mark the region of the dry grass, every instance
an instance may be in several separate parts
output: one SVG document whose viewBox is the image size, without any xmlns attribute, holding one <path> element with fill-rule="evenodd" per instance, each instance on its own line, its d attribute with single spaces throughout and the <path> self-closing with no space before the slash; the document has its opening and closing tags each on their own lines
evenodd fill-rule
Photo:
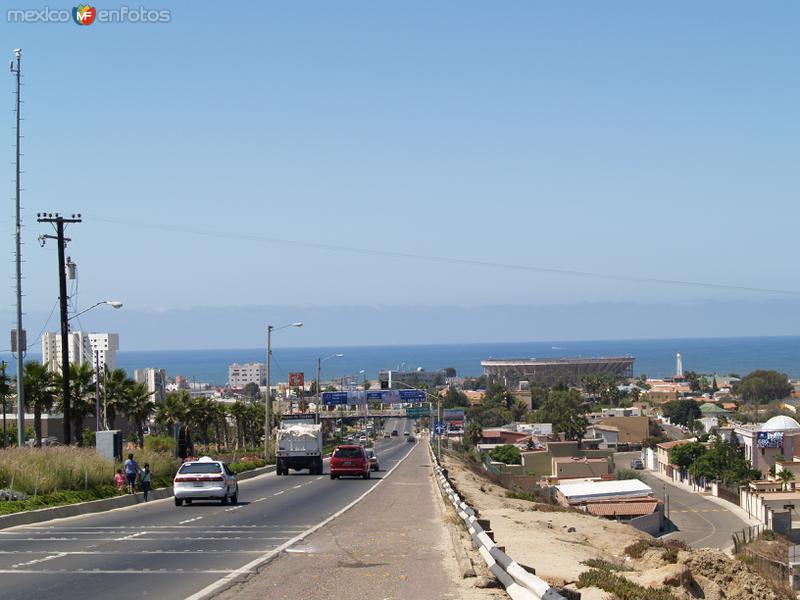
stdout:
<svg viewBox="0 0 800 600">
<path fill-rule="evenodd" d="M 94 448 L 61 447 L 25 448 L 12 448 L 0 450 L 0 488 L 9 488 L 27 493 L 32 496 L 67 490 L 87 490 L 113 484 L 114 471 L 121 466 L 97 454 Z M 150 465 L 155 485 L 171 480 L 180 461 L 166 454 L 145 450 L 140 450 L 134 453 L 141 468 L 147 461 Z"/>
</svg>

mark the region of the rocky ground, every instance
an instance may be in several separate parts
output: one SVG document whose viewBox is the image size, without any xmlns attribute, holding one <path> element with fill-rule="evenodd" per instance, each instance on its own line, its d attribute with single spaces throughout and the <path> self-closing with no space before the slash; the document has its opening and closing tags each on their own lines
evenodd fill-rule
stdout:
<svg viewBox="0 0 800 600">
<path fill-rule="evenodd" d="M 478 509 L 482 517 L 490 520 L 497 543 L 506 547 L 507 553 L 520 563 L 535 569 L 537 575 L 554 585 L 560 585 L 581 591 L 582 600 L 612 600 L 618 597 L 647 600 L 654 598 L 725 600 L 776 600 L 795 597 L 786 590 L 778 591 L 742 562 L 716 549 L 688 550 L 674 544 L 667 547 L 650 547 L 661 543 L 633 527 L 574 511 L 526 500 L 506 498 L 507 490 L 495 484 L 481 474 L 481 468 L 449 454 L 444 460 L 451 480 L 467 502 Z M 599 566 L 605 580 L 617 579 L 618 585 L 628 586 L 624 580 L 643 587 L 640 591 L 634 586 L 623 594 L 618 591 L 616 595 L 597 587 L 578 586 L 581 574 Z M 625 551 L 638 542 L 639 552 Z"/>
</svg>

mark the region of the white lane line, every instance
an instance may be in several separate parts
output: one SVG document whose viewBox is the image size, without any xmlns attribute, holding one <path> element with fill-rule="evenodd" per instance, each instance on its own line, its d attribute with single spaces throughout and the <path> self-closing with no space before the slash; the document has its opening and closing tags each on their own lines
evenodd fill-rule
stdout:
<svg viewBox="0 0 800 600">
<path fill-rule="evenodd" d="M 35 564 L 40 563 L 54 559 L 59 558 L 66 555 L 66 553 L 57 553 L 57 554 L 46 556 L 38 559 L 34 559 L 26 562 L 19 563 L 12 565 L 12 568 L 16 568 L 24 566 L 27 566 Z"/>
<path fill-rule="evenodd" d="M 225 509 L 225 512 L 230 512 L 242 509 L 246 505 L 239 505 L 231 508 Z"/>
<path fill-rule="evenodd" d="M 273 496 L 277 496 L 282 494 L 285 493 L 285 490 L 283 490 L 278 492 L 274 494 L 273 495 Z"/>
<path fill-rule="evenodd" d="M 179 522 L 179 525 L 183 525 L 184 524 L 194 522 L 203 519 L 203 517 L 202 516 L 198 517 L 192 518 L 182 521 Z"/>
<path fill-rule="evenodd" d="M 126 536 L 115 538 L 114 541 L 123 541 L 133 539 L 147 534 L 149 532 L 145 531 L 141 531 L 136 533 L 130 534 Z"/>
<path fill-rule="evenodd" d="M 254 503 L 261 502 L 266 500 L 266 497 L 262 497 L 262 498 L 257 499 L 253 501 Z"/>
<path fill-rule="evenodd" d="M 362 494 L 350 503 L 335 513 L 271 551 L 232 572 L 188 597 L 184 600 L 202 600 L 213 597 L 218 590 L 225 587 L 240 576 L 253 572 L 260 566 L 270 561 L 284 551 L 315 532 L 346 512 L 362 500 L 388 478 L 391 474 L 411 453 L 416 447 L 415 443 L 412 448 L 388 471 Z"/>
<path fill-rule="evenodd" d="M 64 569 L 60 570 L 55 569 L 49 570 L 13 569 L 0 569 L 0 574 L 29 574 L 52 575 L 83 575 L 132 574 L 231 574 L 239 571 L 227 569 L 174 569 L 170 570 L 162 569 L 117 569 L 113 570 L 91 569 L 72 569 L 68 570 Z"/>
<path fill-rule="evenodd" d="M 317 477 L 316 480 L 320 480 L 324 478 L 321 476 L 319 477 Z"/>
<path fill-rule="evenodd" d="M 192 553 L 199 552 L 206 554 L 262 554 L 271 550 L 275 546 L 270 547 L 258 550 L 233 550 L 229 549 L 221 550 L 204 550 L 200 551 L 194 550 L 138 550 L 84 551 L 67 551 L 26 563 L 20 563 L 12 567 L 22 566 L 65 556 L 103 556 L 126 555 L 150 555 L 154 554 L 187 555 L 187 551 Z M 30 556 L 37 554 L 49 554 L 52 550 L 46 551 L 6 551 L 0 552 L 0 554 L 9 554 Z M 274 539 L 288 539 L 287 537 Z"/>
<path fill-rule="evenodd" d="M 304 484 L 299 484 L 294 486 L 293 485 L 293 489 L 299 489 Z"/>
</svg>

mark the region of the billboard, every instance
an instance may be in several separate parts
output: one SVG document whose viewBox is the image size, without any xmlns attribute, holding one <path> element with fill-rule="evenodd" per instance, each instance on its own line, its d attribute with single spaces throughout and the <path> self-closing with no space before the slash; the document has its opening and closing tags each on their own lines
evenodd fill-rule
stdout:
<svg viewBox="0 0 800 600">
<path fill-rule="evenodd" d="M 759 448 L 783 448 L 783 442 L 784 432 L 778 431 L 770 432 L 772 431 L 762 432 L 758 432 L 758 438 L 757 443 Z"/>
<path fill-rule="evenodd" d="M 300 372 L 293 372 L 289 374 L 289 387 L 304 387 L 304 373 Z"/>
</svg>

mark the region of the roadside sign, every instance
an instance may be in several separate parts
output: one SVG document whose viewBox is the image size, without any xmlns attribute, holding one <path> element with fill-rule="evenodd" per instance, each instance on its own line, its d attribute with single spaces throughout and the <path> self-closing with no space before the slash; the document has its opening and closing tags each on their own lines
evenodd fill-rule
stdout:
<svg viewBox="0 0 800 600">
<path fill-rule="evenodd" d="M 436 435 L 441 435 L 444 433 L 445 429 L 444 423 L 441 421 L 437 421 L 434 430 Z"/>
<path fill-rule="evenodd" d="M 403 390 L 399 390 L 399 395 L 401 402 L 424 402 L 426 398 L 425 396 L 425 392 L 421 390 L 401 389 Z"/>
<path fill-rule="evenodd" d="M 300 372 L 293 372 L 289 374 L 289 387 L 304 387 L 304 373 Z"/>
<path fill-rule="evenodd" d="M 322 392 L 322 400 L 323 404 L 328 405 L 346 405 L 348 402 L 348 392 Z"/>
<path fill-rule="evenodd" d="M 430 410 L 428 406 L 421 407 L 412 407 L 406 408 L 406 418 L 416 418 L 425 417 L 430 414 Z"/>
</svg>

